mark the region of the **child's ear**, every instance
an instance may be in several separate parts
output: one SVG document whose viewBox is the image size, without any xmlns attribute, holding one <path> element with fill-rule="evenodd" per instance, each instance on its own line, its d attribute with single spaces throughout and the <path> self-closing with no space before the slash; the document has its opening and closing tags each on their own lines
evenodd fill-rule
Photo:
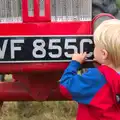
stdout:
<svg viewBox="0 0 120 120">
<path fill-rule="evenodd" d="M 108 54 L 107 50 L 103 49 L 102 50 L 102 59 L 105 60 L 108 58 Z"/>
</svg>

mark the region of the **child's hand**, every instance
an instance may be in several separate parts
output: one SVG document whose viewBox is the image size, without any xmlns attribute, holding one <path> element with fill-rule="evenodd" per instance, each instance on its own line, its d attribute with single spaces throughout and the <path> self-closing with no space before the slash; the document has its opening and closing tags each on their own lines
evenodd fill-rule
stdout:
<svg viewBox="0 0 120 120">
<path fill-rule="evenodd" d="M 73 60 L 78 61 L 76 62 L 80 62 L 80 64 L 84 63 L 85 60 L 87 56 L 87 53 L 86 52 L 82 53 L 78 54 L 79 53 L 73 54 L 72 59 Z"/>
</svg>

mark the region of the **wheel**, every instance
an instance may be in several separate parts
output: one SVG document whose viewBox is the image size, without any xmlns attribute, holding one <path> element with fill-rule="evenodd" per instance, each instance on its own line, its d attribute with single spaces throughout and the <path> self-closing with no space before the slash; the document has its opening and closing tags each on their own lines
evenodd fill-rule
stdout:
<svg viewBox="0 0 120 120">
<path fill-rule="evenodd" d="M 93 0 L 93 4 L 92 2 L 93 8 L 92 6 L 93 10 L 93 17 L 94 17 L 99 14 L 102 13 L 109 13 L 116 17 L 118 19 L 120 19 L 120 0 Z"/>
</svg>

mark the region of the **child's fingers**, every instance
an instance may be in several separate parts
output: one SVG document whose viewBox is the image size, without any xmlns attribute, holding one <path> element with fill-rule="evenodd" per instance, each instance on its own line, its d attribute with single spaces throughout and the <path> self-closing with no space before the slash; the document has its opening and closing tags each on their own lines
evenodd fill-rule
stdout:
<svg viewBox="0 0 120 120">
<path fill-rule="evenodd" d="M 85 51 L 83 54 L 84 59 L 85 58 L 87 57 L 87 53 Z"/>
<path fill-rule="evenodd" d="M 94 59 L 93 57 L 93 61 L 96 61 L 95 57 Z"/>
<path fill-rule="evenodd" d="M 80 53 L 79 55 L 85 56 L 86 55 L 85 51 L 84 53 Z"/>
<path fill-rule="evenodd" d="M 85 57 L 87 54 L 87 52 L 84 52 Z"/>
</svg>

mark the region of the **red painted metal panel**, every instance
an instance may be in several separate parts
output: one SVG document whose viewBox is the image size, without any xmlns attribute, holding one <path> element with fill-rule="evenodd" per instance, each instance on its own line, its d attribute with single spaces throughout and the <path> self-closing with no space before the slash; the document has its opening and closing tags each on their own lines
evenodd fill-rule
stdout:
<svg viewBox="0 0 120 120">
<path fill-rule="evenodd" d="M 23 22 L 29 23 L 30 22 L 35 22 L 33 23 L 38 22 L 50 22 L 51 20 L 51 16 L 50 11 L 51 13 L 50 8 L 50 0 L 45 0 L 45 16 L 40 16 L 39 14 L 40 10 L 39 5 L 39 0 L 34 0 L 33 4 L 34 2 L 34 15 L 32 17 L 28 15 L 28 0 L 22 0 L 22 10 Z"/>
<path fill-rule="evenodd" d="M 52 73 L 42 73 L 24 74 L 20 73 L 18 74 L 14 74 L 14 78 L 16 79 L 16 82 L 10 82 L 0 83 L 0 100 L 5 101 L 19 101 L 23 100 L 28 101 L 36 101 L 59 100 L 66 100 L 61 94 L 59 90 L 58 80 L 60 79 L 61 73 L 62 72 L 56 72 L 56 74 Z"/>
<path fill-rule="evenodd" d="M 40 4 L 39 0 L 35 0 L 33 1 L 34 5 L 34 16 L 37 20 L 37 17 L 39 17 L 39 10 L 40 12 L 39 8 L 40 10 L 39 5 Z"/>
<path fill-rule="evenodd" d="M 21 100 L 32 101 L 39 100 L 37 101 L 54 100 L 66 100 L 60 93 L 58 81 L 60 78 L 61 74 L 64 70 L 67 67 L 68 63 L 21 63 L 17 64 L 0 64 L 0 73 L 13 73 L 14 78 L 14 82 L 10 83 L 0 83 L 0 100 L 7 101 L 17 101 Z M 39 36 L 46 35 L 90 35 L 91 33 L 91 24 L 90 20 L 89 22 L 85 21 L 87 22 L 76 22 L 52 23 L 36 23 L 8 24 L 0 24 L 0 36 L 30 36 L 41 35 Z M 17 82 L 18 80 L 19 84 L 15 82 Z M 28 73 L 30 72 L 31 74 Z"/>
<path fill-rule="evenodd" d="M 22 0 L 22 14 L 23 22 L 27 22 L 28 14 L 28 0 Z"/>
<path fill-rule="evenodd" d="M 0 73 L 28 73 L 41 72 L 39 73 L 51 72 L 52 69 L 52 72 L 63 71 L 64 71 L 66 67 L 67 67 L 69 63 L 67 63 L 61 62 L 63 63 L 20 63 L 16 64 L 18 63 L 10 64 L 0 64 Z M 87 62 L 83 64 L 83 68 L 94 67 L 92 60 L 91 62 Z"/>
<path fill-rule="evenodd" d="M 92 29 L 91 25 L 91 22 L 89 21 L 85 21 L 87 22 L 60 22 L 62 23 L 56 22 L 52 22 L 44 23 L 46 22 L 40 23 L 13 23 L 9 24 L 3 23 L 5 24 L 0 24 L 0 36 L 11 36 L 13 35 L 18 36 L 16 35 L 21 36 L 22 34 L 22 36 L 26 35 L 24 36 L 39 35 L 90 35 L 92 32 L 91 27 Z"/>
<path fill-rule="evenodd" d="M 59 71 L 63 70 L 62 71 L 67 67 L 68 63 L 22 63 L 16 64 L 12 63 L 14 64 L 0 64 L 0 73 L 18 73 L 22 72 L 23 73 L 30 72 L 34 73 L 32 72 L 43 72 L 41 73 L 46 72 L 51 72 L 52 69 L 52 72 Z"/>
<path fill-rule="evenodd" d="M 0 100 L 6 101 L 27 100 L 27 101 L 34 100 L 43 100 L 41 101 L 48 100 L 65 100 L 65 98 L 60 94 L 58 81 L 60 78 L 65 68 L 67 67 L 68 63 L 22 63 L 16 64 L 0 64 L 0 73 L 13 73 L 14 78 L 14 82 L 8 83 L 0 83 Z M 23 23 L 8 23 L 0 24 L 0 36 L 34 36 L 40 36 L 45 35 L 43 36 L 54 35 L 59 35 L 57 36 L 66 35 L 91 35 L 92 33 L 92 22 L 90 21 L 69 22 L 50 22 L 50 0 L 45 0 L 45 16 L 39 16 L 39 13 L 38 0 L 34 0 L 34 16 L 32 17 L 28 16 L 28 0 L 22 0 L 22 5 Z M 31 74 L 28 73 L 31 72 Z"/>
<path fill-rule="evenodd" d="M 13 82 L 9 83 L 11 82 L 2 82 L 4 83 L 0 83 L 0 100 L 3 101 L 15 101 L 13 100 L 17 101 L 21 100 L 25 100 L 29 101 L 30 100 L 34 100 L 28 93 L 28 91 L 27 91 L 17 83 Z"/>
<path fill-rule="evenodd" d="M 44 97 L 39 95 L 41 94 L 39 94 L 38 98 L 34 98 L 34 96 L 31 96 L 30 93 L 29 93 L 17 83 L 15 82 L 12 83 L 8 82 L 10 83 L 4 82 L 6 83 L 0 83 L 0 100 L 3 101 L 51 101 L 60 100 L 58 101 L 62 100 L 66 100 L 66 98 L 65 98 L 60 94 L 59 89 L 59 88 L 53 91 L 53 93 L 49 96 L 47 93 L 46 97 L 47 95 L 46 99 L 43 100 L 42 97 Z M 47 82 L 46 84 L 48 84 Z M 46 88 L 47 90 L 47 87 Z"/>
</svg>

